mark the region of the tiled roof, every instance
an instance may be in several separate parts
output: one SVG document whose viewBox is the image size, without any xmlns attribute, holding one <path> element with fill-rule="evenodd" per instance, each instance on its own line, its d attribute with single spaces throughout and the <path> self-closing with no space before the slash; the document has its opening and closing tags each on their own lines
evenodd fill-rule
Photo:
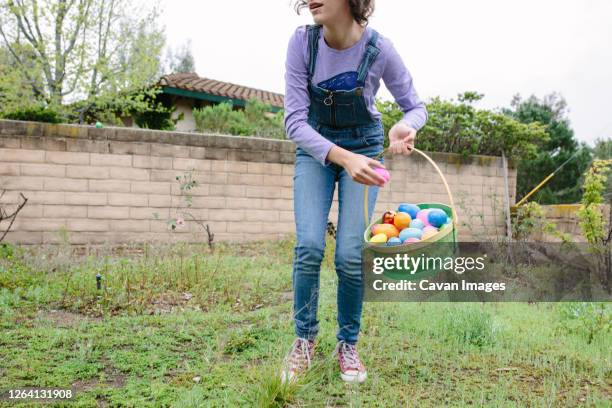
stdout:
<svg viewBox="0 0 612 408">
<path fill-rule="evenodd" d="M 284 103 L 284 95 L 280 94 L 248 87 L 201 77 L 194 73 L 173 73 L 162 77 L 159 82 L 159 86 L 166 86 L 196 92 L 201 92 L 233 99 L 237 99 L 246 101 L 252 98 L 255 98 L 260 101 L 275 107 L 283 107 Z"/>
</svg>

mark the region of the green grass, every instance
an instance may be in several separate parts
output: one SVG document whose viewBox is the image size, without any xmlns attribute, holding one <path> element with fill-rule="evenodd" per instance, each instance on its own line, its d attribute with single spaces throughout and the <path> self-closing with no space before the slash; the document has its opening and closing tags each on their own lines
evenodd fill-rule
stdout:
<svg viewBox="0 0 612 408">
<path fill-rule="evenodd" d="M 3 249 L 0 261 L 0 390 L 10 387 L 74 387 L 77 391 L 77 401 L 63 404 L 72 407 L 230 407 L 234 406 L 281 407 L 350 407 L 531 406 L 536 407 L 611 406 L 612 392 L 611 349 L 610 331 L 598 330 L 601 315 L 582 326 L 574 310 L 558 304 L 533 304 L 365 303 L 359 350 L 368 369 L 369 380 L 361 385 L 345 385 L 339 378 L 336 362 L 331 356 L 335 343 L 335 280 L 330 249 L 326 255 L 321 280 L 320 329 L 315 366 L 297 385 L 281 386 L 278 373 L 284 356 L 293 339 L 291 288 L 292 240 L 236 245 L 219 245 L 214 253 L 205 248 L 180 245 L 134 248 L 89 250 L 79 256 L 66 246 L 27 249 Z M 103 274 L 103 290 L 96 290 L 95 274 Z M 609 307 L 602 309 L 609 320 Z"/>
</svg>

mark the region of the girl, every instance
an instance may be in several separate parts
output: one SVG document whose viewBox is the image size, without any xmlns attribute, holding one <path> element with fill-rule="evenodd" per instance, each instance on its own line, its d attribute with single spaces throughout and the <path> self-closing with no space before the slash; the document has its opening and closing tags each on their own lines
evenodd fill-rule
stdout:
<svg viewBox="0 0 612 408">
<path fill-rule="evenodd" d="M 410 75 L 391 42 L 366 24 L 374 8 L 374 0 L 301 0 L 296 2 L 296 11 L 308 6 L 316 25 L 298 27 L 289 42 L 286 61 L 285 124 L 287 136 L 297 144 L 294 177 L 294 212 L 297 236 L 293 268 L 294 312 L 296 338 L 286 359 L 282 375 L 283 382 L 291 380 L 310 367 L 318 328 L 317 311 L 320 266 L 324 253 L 326 226 L 336 183 L 338 187 L 339 210 L 336 239 L 335 267 L 338 278 L 337 305 L 338 310 L 337 355 L 342 380 L 362 383 L 366 378 L 366 370 L 356 350 L 362 309 L 363 290 L 361 268 L 361 240 L 366 226 L 363 220 L 364 185 L 369 185 L 369 212 L 374 208 L 378 188 L 385 181 L 373 168 L 384 166 L 373 158 L 383 150 L 384 133 L 379 113 L 374 104 L 381 77 L 404 113 L 404 117 L 389 130 L 390 153 L 410 154 L 417 132 L 427 120 L 427 112 L 416 92 Z"/>
</svg>

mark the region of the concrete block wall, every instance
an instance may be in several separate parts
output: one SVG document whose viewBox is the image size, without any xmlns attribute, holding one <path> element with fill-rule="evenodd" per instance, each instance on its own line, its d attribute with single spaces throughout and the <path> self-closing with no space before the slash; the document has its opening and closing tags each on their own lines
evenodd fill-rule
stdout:
<svg viewBox="0 0 612 408">
<path fill-rule="evenodd" d="M 7 238 L 8 242 L 31 244 L 57 243 L 67 236 L 70 242 L 76 244 L 123 243 L 162 240 L 206 241 L 207 236 L 198 223 L 209 224 L 217 241 L 237 241 L 280 238 L 294 231 L 292 189 L 295 146 L 289 141 L 205 134 L 155 131 L 126 128 L 101 128 L 0 120 L 0 191 L 4 190 L 0 205 L 8 212 L 19 202 L 20 192 L 29 200 L 17 218 Z M 456 155 L 433 153 L 432 157 L 442 169 L 453 191 L 461 223 L 460 235 L 462 239 L 474 239 L 482 234 L 503 234 L 503 173 L 500 159 L 482 156 L 463 158 Z M 429 163 L 415 155 L 385 159 L 393 180 L 380 191 L 375 215 L 396 207 L 401 202 L 448 202 L 442 183 Z M 188 210 L 195 222 L 186 217 L 186 226 L 170 233 L 166 221 L 187 207 L 177 177 L 190 174 L 199 185 L 191 191 L 192 201 Z M 517 172 L 512 167 L 509 171 L 511 199 L 513 203 Z M 330 221 L 337 221 L 337 201 L 333 202 Z M 8 226 L 3 221 L 0 232 Z"/>
<path fill-rule="evenodd" d="M 580 221 L 577 214 L 581 206 L 580 204 L 558 204 L 556 205 L 544 205 L 542 206 L 546 219 L 554 224 L 559 232 L 565 233 L 570 235 L 573 241 L 580 242 L 587 242 L 580 227 Z M 601 205 L 600 209 L 604 217 L 604 222 L 607 224 L 612 221 L 609 219 L 610 209 L 609 205 Z"/>
</svg>

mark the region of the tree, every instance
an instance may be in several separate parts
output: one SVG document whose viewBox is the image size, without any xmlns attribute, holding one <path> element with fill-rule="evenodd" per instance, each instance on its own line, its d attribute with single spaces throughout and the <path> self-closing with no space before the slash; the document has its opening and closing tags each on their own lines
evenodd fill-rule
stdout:
<svg viewBox="0 0 612 408">
<path fill-rule="evenodd" d="M 585 144 L 581 144 L 576 140 L 567 115 L 567 103 L 561 95 L 554 93 L 540 99 L 534 96 L 524 100 L 518 95 L 513 98 L 510 109 L 504 109 L 505 114 L 525 124 L 539 123 L 545 126 L 545 130 L 549 137 L 539 147 L 537 156 L 533 158 L 523 158 L 518 165 L 517 190 L 517 197 L 521 198 L 534 188 L 551 173 L 566 163 L 552 179 L 534 195 L 530 198 L 542 204 L 575 203 L 580 200 L 581 194 L 582 177 L 588 167 L 591 160 L 591 155 L 589 149 Z"/>
<path fill-rule="evenodd" d="M 18 65 L 10 53 L 7 48 L 0 46 L 0 113 L 12 111 L 19 107 L 30 106 L 36 104 L 36 96 L 33 91 L 33 87 L 30 84 L 28 79 Z M 39 84 L 43 81 L 40 75 L 33 75 L 34 81 Z M 29 72 L 33 72 L 31 69 Z"/>
<path fill-rule="evenodd" d="M 167 51 L 166 64 L 167 68 L 164 70 L 168 73 L 184 73 L 195 72 L 195 60 L 192 53 L 191 48 L 191 40 L 181 46 L 178 50 L 173 52 L 171 48 Z"/>
<path fill-rule="evenodd" d="M 84 100 L 89 102 L 79 105 L 81 121 L 84 113 L 93 106 L 99 107 L 112 103 L 113 108 L 127 111 L 143 107 L 144 94 L 155 91 L 146 85 L 155 80 L 159 74 L 160 54 L 165 41 L 163 32 L 157 25 L 158 12 L 155 7 L 148 9 L 142 3 L 125 0 L 49 0 L 42 2 L 35 0 L 0 0 L 0 40 L 9 52 L 14 62 L 27 80 L 33 94 L 50 106 L 60 106 L 65 102 Z M 36 80 L 39 74 L 43 81 Z"/>
<path fill-rule="evenodd" d="M 595 141 L 595 145 L 593 149 L 593 155 L 595 159 L 605 160 L 612 159 L 612 137 L 607 139 L 598 139 Z"/>
<path fill-rule="evenodd" d="M 600 160 L 603 161 L 608 161 L 612 160 L 612 137 L 607 139 L 598 139 L 595 141 L 595 145 L 593 149 L 593 155 L 594 161 Z M 612 205 L 612 171 L 607 173 L 606 187 L 603 194 L 608 204 Z"/>
</svg>

